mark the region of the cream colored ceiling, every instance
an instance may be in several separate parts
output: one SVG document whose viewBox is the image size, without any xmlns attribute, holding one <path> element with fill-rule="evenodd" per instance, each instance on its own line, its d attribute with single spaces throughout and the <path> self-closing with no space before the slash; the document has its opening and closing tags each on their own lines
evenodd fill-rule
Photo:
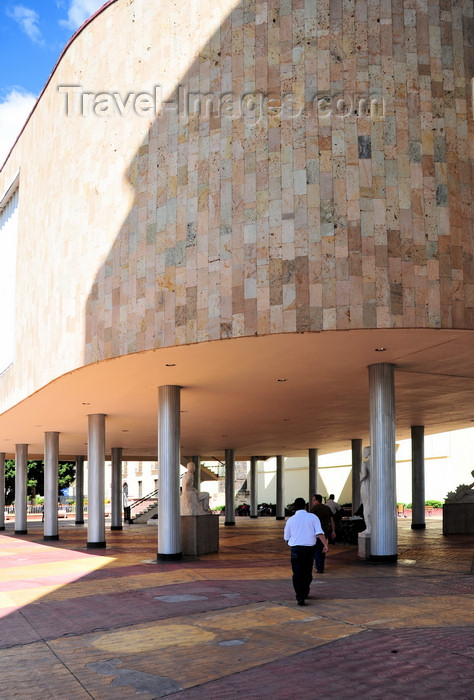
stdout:
<svg viewBox="0 0 474 700">
<path fill-rule="evenodd" d="M 158 386 L 168 384 L 181 385 L 181 454 L 223 458 L 225 448 L 233 448 L 237 457 L 307 454 L 308 448 L 315 447 L 326 452 L 349 448 L 351 437 L 369 441 L 368 364 L 387 361 L 395 365 L 397 439 L 409 438 L 411 425 L 424 425 L 427 433 L 471 426 L 474 420 L 474 333 L 469 331 L 397 330 L 373 330 L 279 335 L 225 340 L 140 353 L 98 363 L 70 373 L 56 380 L 0 417 L 0 450 L 12 457 L 16 443 L 29 443 L 29 456 L 42 456 L 45 431 L 59 431 L 61 457 L 87 454 L 87 414 L 106 413 L 106 449 L 122 447 L 125 458 L 157 458 L 157 432 Z"/>
</svg>

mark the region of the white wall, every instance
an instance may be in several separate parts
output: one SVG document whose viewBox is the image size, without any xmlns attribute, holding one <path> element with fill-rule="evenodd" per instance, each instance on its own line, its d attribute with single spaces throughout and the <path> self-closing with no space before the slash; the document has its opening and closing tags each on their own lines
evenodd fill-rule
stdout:
<svg viewBox="0 0 474 700">
<path fill-rule="evenodd" d="M 473 479 L 471 472 L 474 468 L 473 448 L 474 442 L 474 427 L 425 437 L 425 500 L 444 500 L 448 492 L 455 490 L 458 485 L 472 483 Z M 397 502 L 410 503 L 412 499 L 411 478 L 411 440 L 400 441 L 397 453 Z"/>
<path fill-rule="evenodd" d="M 18 188 L 5 205 L 0 210 L 0 259 L 2 267 L 0 278 L 0 327 L 2 331 L 2 338 L 0 344 L 0 373 L 4 371 L 14 360 L 15 322 L 15 299 L 17 244 L 18 214 Z"/>
<path fill-rule="evenodd" d="M 448 492 L 455 490 L 458 485 L 472 483 L 474 479 L 471 475 L 474 465 L 474 427 L 425 437 L 425 500 L 444 500 Z M 336 501 L 342 504 L 352 502 L 351 463 L 351 451 L 347 450 L 318 457 L 318 491 L 325 497 L 334 492 Z M 308 458 L 284 458 L 284 497 L 285 505 L 293 502 L 297 496 L 301 496 L 307 499 L 309 495 Z M 411 440 L 397 442 L 396 484 L 397 490 L 397 502 L 408 503 L 412 502 L 411 483 Z M 258 462 L 257 486 L 258 490 L 258 502 L 276 503 L 276 458 L 271 458 L 265 461 Z M 142 492 L 144 496 L 153 490 L 156 474 L 151 474 L 151 469 L 156 463 L 142 462 L 142 476 L 135 476 L 135 462 L 128 462 L 127 476 L 122 479 L 128 482 L 130 499 L 138 498 L 137 480 L 142 479 Z M 211 507 L 224 504 L 225 499 L 223 480 L 202 482 L 201 490 L 210 492 Z M 111 468 L 107 461 L 105 480 L 106 498 L 110 498 Z M 84 487 L 87 494 L 87 464 L 86 462 Z"/>
<path fill-rule="evenodd" d="M 474 480 L 470 473 L 474 468 L 474 427 L 425 437 L 425 500 L 444 500 L 448 492 L 455 490 L 459 484 L 471 484 Z M 318 490 L 324 497 L 333 492 L 338 503 L 350 503 L 352 499 L 351 449 L 331 454 L 320 455 L 318 459 Z M 291 503 L 298 495 L 308 499 L 308 458 L 285 458 L 284 462 L 285 476 L 284 495 L 285 504 Z M 412 503 L 411 466 L 411 439 L 397 442 L 396 463 L 397 502 Z M 276 459 L 272 459 L 258 463 L 258 502 L 275 503 L 276 499 Z"/>
</svg>

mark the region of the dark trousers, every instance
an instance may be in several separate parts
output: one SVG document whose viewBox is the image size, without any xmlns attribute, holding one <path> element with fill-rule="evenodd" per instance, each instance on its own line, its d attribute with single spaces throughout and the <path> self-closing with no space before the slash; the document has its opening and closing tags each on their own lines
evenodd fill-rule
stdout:
<svg viewBox="0 0 474 700">
<path fill-rule="evenodd" d="M 318 572 L 324 572 L 325 559 L 326 555 L 322 550 L 324 546 L 320 539 L 317 538 L 315 549 L 314 557 L 316 568 Z"/>
<path fill-rule="evenodd" d="M 291 546 L 291 563 L 293 574 L 292 581 L 297 601 L 304 601 L 309 595 L 309 591 L 312 580 L 312 574 L 313 562 L 315 550 L 315 546 Z"/>
</svg>

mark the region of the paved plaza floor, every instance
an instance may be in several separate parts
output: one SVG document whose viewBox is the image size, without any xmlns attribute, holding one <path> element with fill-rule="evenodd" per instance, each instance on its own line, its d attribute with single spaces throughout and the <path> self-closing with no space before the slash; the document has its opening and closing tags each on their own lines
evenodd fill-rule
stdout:
<svg viewBox="0 0 474 700">
<path fill-rule="evenodd" d="M 106 531 L 107 549 L 86 550 L 87 529 L 70 521 L 59 522 L 60 540 L 43 543 L 42 523 L 28 523 L 28 535 L 15 536 L 11 522 L 0 536 L 0 644 L 1 648 L 0 699 L 118 700 L 124 698 L 152 699 L 168 696 L 179 700 L 251 698 L 343 700 L 347 698 L 474 699 L 474 536 L 442 536 L 440 519 L 428 519 L 426 530 L 411 530 L 409 519 L 399 519 L 399 562 L 391 565 L 375 565 L 359 560 L 355 545 L 331 545 L 325 573 L 314 578 L 307 607 L 297 607 L 292 589 L 289 550 L 282 537 L 284 523 L 271 518 L 237 518 L 235 527 L 220 526 L 220 553 L 169 563 L 156 563 L 157 539 L 156 525 L 125 525 L 123 531 Z"/>
</svg>

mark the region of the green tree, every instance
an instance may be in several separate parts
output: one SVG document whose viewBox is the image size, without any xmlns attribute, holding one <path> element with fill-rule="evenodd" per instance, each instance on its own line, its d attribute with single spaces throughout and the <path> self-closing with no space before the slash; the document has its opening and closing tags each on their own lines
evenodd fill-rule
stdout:
<svg viewBox="0 0 474 700">
<path fill-rule="evenodd" d="M 44 461 L 29 460 L 27 464 L 27 496 L 32 498 L 38 495 L 44 496 Z M 60 461 L 58 467 L 58 497 L 62 489 L 69 487 L 71 483 L 75 480 L 76 472 L 74 462 Z M 5 501 L 6 505 L 11 505 L 15 499 L 15 460 L 6 460 L 5 465 Z"/>
</svg>

